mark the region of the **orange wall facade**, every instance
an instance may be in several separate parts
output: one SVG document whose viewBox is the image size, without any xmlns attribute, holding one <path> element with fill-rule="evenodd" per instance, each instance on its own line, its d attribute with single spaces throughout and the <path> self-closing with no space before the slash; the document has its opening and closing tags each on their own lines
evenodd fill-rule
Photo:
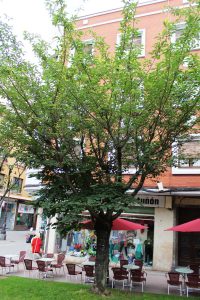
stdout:
<svg viewBox="0 0 200 300">
<path fill-rule="evenodd" d="M 152 50 L 152 47 L 155 41 L 156 36 L 162 31 L 163 25 L 163 21 L 167 19 L 172 21 L 174 19 L 166 9 L 167 6 L 179 7 L 183 7 L 189 5 L 183 0 L 168 0 L 164 1 L 160 0 L 161 1 L 146 1 L 150 4 L 143 5 L 145 4 L 137 6 L 136 15 L 137 25 L 138 29 L 145 29 L 145 57 L 148 57 L 148 53 Z M 91 37 L 89 31 L 90 30 L 94 31 L 96 34 L 104 37 L 106 42 L 110 47 L 110 52 L 113 52 L 115 48 L 117 39 L 117 35 L 119 31 L 120 22 L 122 18 L 122 9 L 117 9 L 115 10 L 109 11 L 81 17 L 77 22 L 77 28 L 85 32 L 84 38 L 87 39 Z M 200 187 L 200 166 L 199 168 L 199 172 L 195 175 L 184 173 L 186 174 L 180 175 L 172 175 L 172 169 L 170 168 L 162 175 L 155 179 L 146 181 L 144 186 L 149 187 L 156 187 L 156 181 L 162 181 L 164 188 L 176 187 L 183 188 L 185 187 L 190 188 Z M 192 50 L 195 51 L 200 53 L 200 50 Z M 126 178 L 129 175 L 125 175 Z"/>
</svg>

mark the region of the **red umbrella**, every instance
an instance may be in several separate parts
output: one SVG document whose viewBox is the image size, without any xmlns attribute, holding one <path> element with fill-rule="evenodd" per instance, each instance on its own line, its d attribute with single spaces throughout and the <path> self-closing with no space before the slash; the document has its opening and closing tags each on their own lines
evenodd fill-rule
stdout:
<svg viewBox="0 0 200 300">
<path fill-rule="evenodd" d="M 112 230 L 129 230 L 131 231 L 141 229 L 147 229 L 148 227 L 142 225 L 137 223 L 132 222 L 122 219 L 118 218 L 113 221 Z M 93 222 L 90 220 L 86 220 L 82 222 L 81 223 L 83 228 L 86 229 L 94 229 Z"/>
<path fill-rule="evenodd" d="M 187 232 L 200 232 L 200 218 L 193 220 L 189 222 L 181 224 L 182 225 L 179 225 L 166 229 L 166 231 L 170 231 Z"/>
</svg>

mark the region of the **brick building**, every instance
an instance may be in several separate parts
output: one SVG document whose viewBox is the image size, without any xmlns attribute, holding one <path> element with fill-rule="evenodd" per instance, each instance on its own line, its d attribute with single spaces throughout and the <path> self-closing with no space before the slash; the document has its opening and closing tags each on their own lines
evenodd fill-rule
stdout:
<svg viewBox="0 0 200 300">
<path fill-rule="evenodd" d="M 138 195 L 142 203 L 142 207 L 138 207 L 124 213 L 124 217 L 140 222 L 149 226 L 148 232 L 141 233 L 139 238 L 143 241 L 152 241 L 153 257 L 147 257 L 148 247 L 146 247 L 145 260 L 153 260 L 153 268 L 159 270 L 168 270 L 175 265 L 187 265 L 191 263 L 196 263 L 200 264 L 200 237 L 198 233 L 181 233 L 165 232 L 163 229 L 200 217 L 200 134 L 195 133 L 188 140 L 183 146 L 184 160 L 178 159 L 178 153 L 172 149 L 173 155 L 177 155 L 177 165 L 167 170 L 162 176 L 153 181 L 150 180 L 146 181 L 143 188 Z M 148 56 L 156 37 L 163 27 L 163 21 L 167 18 L 173 21 L 173 17 L 166 8 L 168 6 L 181 7 L 185 7 L 189 5 L 188 0 L 142 0 L 138 2 L 136 14 L 137 25 L 140 34 L 136 42 L 142 45 L 142 49 L 140 59 Z M 104 37 L 106 42 L 110 47 L 110 51 L 114 50 L 119 38 L 119 26 L 122 19 L 122 8 L 110 10 L 80 17 L 77 22 L 77 28 L 85 32 L 84 40 L 87 45 L 87 50 L 92 49 L 93 42 L 88 30 L 91 30 L 97 34 Z M 180 36 L 185 23 L 179 23 L 172 37 L 173 41 Z M 192 51 L 200 53 L 200 39 Z M 128 176 L 133 170 L 130 169 L 124 176 Z M 144 253 L 145 251 L 145 242 L 144 244 Z"/>
</svg>

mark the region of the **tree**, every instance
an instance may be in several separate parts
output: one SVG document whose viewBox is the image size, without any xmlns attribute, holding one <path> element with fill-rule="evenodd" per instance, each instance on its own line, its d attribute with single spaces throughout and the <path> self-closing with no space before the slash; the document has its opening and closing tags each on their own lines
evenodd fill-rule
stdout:
<svg viewBox="0 0 200 300">
<path fill-rule="evenodd" d="M 139 60 L 138 55 L 141 50 L 133 41 L 138 35 L 134 16 L 136 7 L 129 1 L 124 1 L 123 18 L 120 28 L 121 40 L 114 53 L 110 54 L 109 47 L 102 38 L 90 32 L 94 39 L 94 55 L 88 52 L 82 39 L 83 32 L 75 30 L 75 22 L 66 17 L 64 0 L 46 2 L 54 24 L 62 34 L 55 40 L 54 48 L 36 36 L 26 35 L 38 60 L 37 65 L 26 61 L 23 55 L 23 45 L 16 40 L 9 25 L 0 23 L 0 93 L 8 102 L 7 108 L 2 117 L 1 125 L 6 137 L 15 143 L 15 152 L 28 167 L 41 168 L 38 177 L 46 184 L 40 192 L 40 204 L 48 216 L 59 214 L 57 225 L 60 230 L 65 229 L 67 224 L 73 227 L 77 225 L 84 210 L 88 210 L 94 223 L 97 237 L 96 275 L 95 292 L 105 293 L 105 287 L 109 257 L 109 238 L 113 220 L 120 216 L 125 207 L 132 206 L 135 201 L 134 197 L 143 186 L 145 179 L 155 177 L 165 171 L 171 160 L 171 145 L 176 139 L 190 131 L 195 121 L 190 118 L 197 113 L 199 105 L 200 62 L 198 56 L 190 51 L 199 30 L 200 22 L 199 6 L 173 12 L 177 19 L 185 19 L 186 25 L 182 35 L 175 43 L 171 43 L 171 36 L 175 29 L 175 24 L 166 20 L 163 31 L 159 36 L 148 59 Z M 135 168 L 135 173 L 127 178 L 123 173 L 131 166 Z M 183 65 L 186 57 L 188 64 L 187 69 Z M 134 189 L 131 195 L 126 194 L 130 188 Z"/>
</svg>

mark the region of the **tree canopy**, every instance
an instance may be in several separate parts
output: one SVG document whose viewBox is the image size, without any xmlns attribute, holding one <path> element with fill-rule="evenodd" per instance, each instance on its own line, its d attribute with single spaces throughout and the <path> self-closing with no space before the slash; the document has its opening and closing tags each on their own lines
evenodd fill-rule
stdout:
<svg viewBox="0 0 200 300">
<path fill-rule="evenodd" d="M 52 17 L 52 22 L 58 29 L 59 34 L 51 45 L 37 36 L 26 33 L 25 38 L 30 42 L 38 63 L 31 63 L 25 59 L 23 45 L 13 34 L 11 26 L 1 20 L 0 25 L 0 95 L 7 100 L 7 107 L 3 110 L 1 118 L 1 130 L 9 141 L 14 142 L 16 155 L 29 167 L 40 168 L 38 176 L 46 183 L 39 196 L 40 204 L 49 216 L 59 213 L 58 224 L 60 228 L 66 228 L 66 224 L 76 225 L 82 211 L 88 210 L 94 222 L 98 237 L 98 230 L 110 231 L 113 220 L 119 216 L 126 206 L 134 205 L 134 197 L 143 186 L 145 179 L 155 177 L 165 171 L 171 160 L 171 146 L 174 141 L 188 132 L 198 119 L 190 119 L 196 114 L 199 107 L 200 62 L 198 54 L 191 50 L 199 33 L 200 23 L 199 5 L 172 11 L 176 20 L 173 24 L 166 19 L 163 26 L 163 31 L 159 34 L 148 58 L 137 59 L 141 50 L 134 42 L 138 32 L 135 16 L 136 5 L 128 1 L 124 1 L 123 18 L 119 30 L 121 34 L 120 42 L 112 53 L 102 37 L 89 32 L 94 42 L 94 52 L 89 54 L 83 40 L 83 32 L 76 29 L 76 21 L 67 17 L 64 0 L 47 2 L 47 6 Z M 172 42 L 171 37 L 176 27 L 176 22 L 184 19 L 186 26 L 177 42 Z M 130 167 L 134 170 L 133 174 L 123 177 Z M 126 194 L 129 188 L 133 189 L 132 196 Z M 187 59 L 187 67 L 184 66 Z"/>
</svg>

